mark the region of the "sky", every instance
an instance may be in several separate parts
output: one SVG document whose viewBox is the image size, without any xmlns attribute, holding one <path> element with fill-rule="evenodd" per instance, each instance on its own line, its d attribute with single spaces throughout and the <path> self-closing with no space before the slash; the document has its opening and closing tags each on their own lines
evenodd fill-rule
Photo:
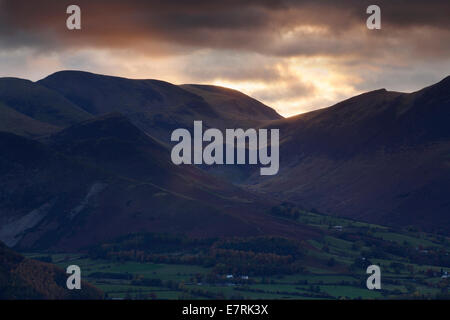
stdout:
<svg viewBox="0 0 450 320">
<path fill-rule="evenodd" d="M 59 70 L 80 70 L 130 78 L 166 80 L 175 84 L 194 83 L 221 85 L 239 90 L 263 102 L 286 117 L 325 107 L 360 93 L 383 88 L 394 91 L 411 92 L 432 84 L 450 75 L 450 1 L 385 0 L 381 1 L 350 0 L 346 1 L 324 0 L 271 1 L 199 0 L 130 0 L 126 1 L 110 0 L 0 0 L 0 77 L 18 77 L 36 81 Z M 66 26 L 66 7 L 76 3 L 81 9 L 81 30 L 68 30 Z M 368 15 L 365 10 L 372 3 L 381 8 L 381 30 L 370 30 L 365 26 Z"/>
</svg>

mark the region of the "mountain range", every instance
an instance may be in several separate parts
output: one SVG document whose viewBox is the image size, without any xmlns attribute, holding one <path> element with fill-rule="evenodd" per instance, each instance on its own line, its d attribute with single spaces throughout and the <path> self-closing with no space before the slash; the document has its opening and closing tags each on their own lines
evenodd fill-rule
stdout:
<svg viewBox="0 0 450 320">
<path fill-rule="evenodd" d="M 413 226 L 424 230 L 450 234 L 449 212 L 450 158 L 450 76 L 434 85 L 413 93 L 390 92 L 383 89 L 359 95 L 330 107 L 285 119 L 269 107 L 238 91 L 209 85 L 176 85 L 156 80 L 135 80 L 75 71 L 62 71 L 36 82 L 13 78 L 0 78 L 0 147 L 5 151 L 0 156 L 0 239 L 9 246 L 24 249 L 79 249 L 132 232 L 154 232 L 181 233 L 195 237 L 217 237 L 271 235 L 284 236 L 301 240 L 317 237 L 320 231 L 297 222 L 269 214 L 271 209 L 284 201 L 303 209 L 398 227 Z M 202 120 L 206 128 L 278 128 L 280 132 L 280 171 L 276 176 L 262 177 L 255 166 L 174 166 L 170 160 L 170 133 L 177 128 L 192 128 L 193 120 Z"/>
</svg>

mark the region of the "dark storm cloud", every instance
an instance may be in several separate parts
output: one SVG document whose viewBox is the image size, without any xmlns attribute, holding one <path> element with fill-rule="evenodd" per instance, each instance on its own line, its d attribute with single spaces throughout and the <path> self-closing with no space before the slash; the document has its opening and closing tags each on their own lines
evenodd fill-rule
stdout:
<svg viewBox="0 0 450 320">
<path fill-rule="evenodd" d="M 31 1 L 19 0 L 2 0 L 0 4 L 0 45 L 4 48 L 14 48 L 25 46 L 43 49 L 62 48 L 74 46 L 112 48 L 126 47 L 148 51 L 153 54 L 177 54 L 200 48 L 229 49 L 257 52 L 262 54 L 286 56 L 324 54 L 335 55 L 355 53 L 368 48 L 362 48 L 360 39 L 368 36 L 364 29 L 366 16 L 365 10 L 372 1 L 314 1 L 310 0 L 298 1 L 205 1 L 175 0 L 165 1 L 137 0 L 126 1 L 110 0 L 80 0 L 76 1 L 52 0 Z M 382 10 L 382 29 L 379 35 L 372 35 L 371 41 L 387 46 L 387 40 L 401 35 L 401 40 L 409 45 L 415 45 L 414 39 L 408 37 L 416 28 L 428 28 L 427 34 L 431 47 L 438 52 L 449 42 L 450 12 L 450 1 L 429 0 L 425 1 L 376 1 Z M 69 31 L 65 29 L 66 7 L 76 2 L 82 9 L 83 31 Z M 324 34 L 311 34 L 295 31 L 302 26 L 324 28 Z M 294 32 L 294 39 L 286 40 L 281 36 L 290 31 Z M 416 46 L 417 51 L 426 51 L 426 47 Z"/>
</svg>

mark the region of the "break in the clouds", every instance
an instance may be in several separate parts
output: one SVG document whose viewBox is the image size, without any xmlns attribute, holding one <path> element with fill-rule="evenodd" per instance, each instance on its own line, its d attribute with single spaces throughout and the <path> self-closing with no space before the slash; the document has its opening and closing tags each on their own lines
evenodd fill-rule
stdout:
<svg viewBox="0 0 450 320">
<path fill-rule="evenodd" d="M 49 0 L 33 1 L 17 0 L 0 0 L 0 76 L 16 76 L 36 80 L 58 70 L 73 69 L 137 78 L 156 78 L 178 83 L 210 83 L 239 89 L 275 108 L 284 115 L 291 115 L 327 106 L 342 99 L 364 91 L 385 87 L 391 90 L 412 91 L 439 80 L 450 73 L 450 2 L 433 0 L 423 1 L 338 1 L 234 1 L 205 1 L 175 0 L 165 1 L 137 0 L 125 1 L 111 0 L 79 1 Z M 71 4 L 78 4 L 82 10 L 82 31 L 69 31 L 66 27 L 66 7 Z M 381 6 L 382 30 L 367 30 L 365 23 L 368 16 L 365 11 L 370 3 Z"/>
</svg>

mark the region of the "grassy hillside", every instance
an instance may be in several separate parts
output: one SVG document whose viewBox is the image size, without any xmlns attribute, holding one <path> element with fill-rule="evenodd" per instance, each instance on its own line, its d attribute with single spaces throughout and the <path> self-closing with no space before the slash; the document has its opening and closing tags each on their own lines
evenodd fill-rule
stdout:
<svg viewBox="0 0 450 320">
<path fill-rule="evenodd" d="M 0 130 L 28 137 L 34 137 L 46 135 L 56 131 L 60 128 L 59 127 L 46 123 L 36 120 L 11 108 L 0 102 Z"/>
<path fill-rule="evenodd" d="M 0 78 L 0 102 L 20 113 L 28 117 L 44 123 L 59 127 L 66 126 L 88 119 L 92 116 L 56 92 L 31 81 L 14 78 Z"/>
</svg>

